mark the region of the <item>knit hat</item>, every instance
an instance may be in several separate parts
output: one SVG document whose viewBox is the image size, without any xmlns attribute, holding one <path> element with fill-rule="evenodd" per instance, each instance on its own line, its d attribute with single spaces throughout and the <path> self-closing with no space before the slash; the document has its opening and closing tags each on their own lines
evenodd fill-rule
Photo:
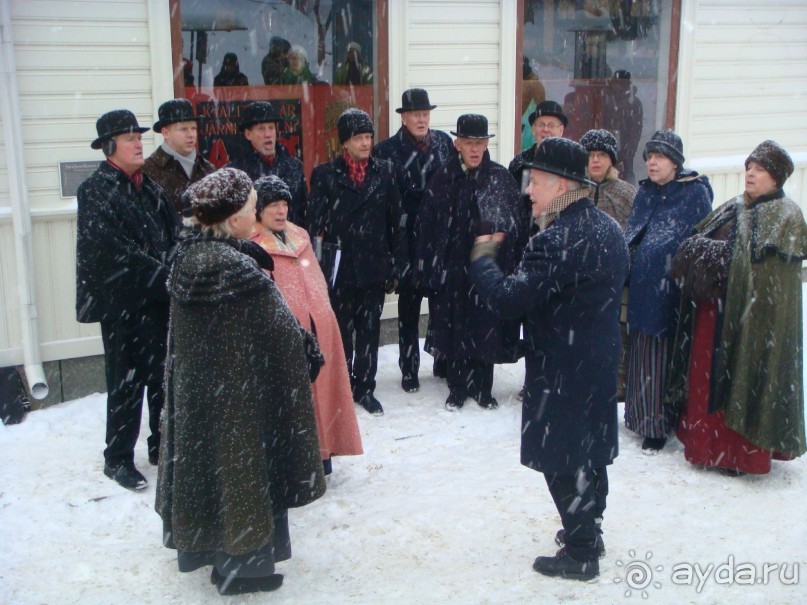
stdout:
<svg viewBox="0 0 807 605">
<path fill-rule="evenodd" d="M 459 138 L 485 139 L 494 137 L 496 135 L 488 134 L 488 121 L 485 116 L 477 114 L 463 114 L 458 118 L 456 131 L 450 131 L 451 134 Z"/>
<path fill-rule="evenodd" d="M 247 202 L 253 187 L 252 181 L 245 172 L 232 168 L 223 168 L 206 176 L 190 186 L 187 190 L 193 216 L 204 225 L 214 225 L 220 223 L 240 210 Z"/>
<path fill-rule="evenodd" d="M 405 90 L 402 96 L 402 106 L 395 110 L 398 114 L 405 112 L 423 110 L 433 110 L 438 106 L 430 104 L 430 102 L 427 90 L 417 88 Z"/>
<path fill-rule="evenodd" d="M 303 46 L 297 45 L 292 45 L 288 53 L 289 56 L 294 54 L 298 55 L 304 59 L 307 64 L 308 60 L 308 56 L 307 52 Z"/>
<path fill-rule="evenodd" d="M 588 164 L 588 153 L 582 145 L 574 141 L 559 137 L 551 137 L 542 140 L 531 162 L 526 162 L 525 166 L 585 184 L 595 184 L 586 177 L 586 171 Z"/>
<path fill-rule="evenodd" d="M 748 166 L 751 161 L 755 162 L 764 168 L 773 178 L 778 188 L 781 189 L 786 181 L 794 171 L 794 164 L 789 154 L 777 142 L 770 140 L 766 140 L 759 144 L 751 153 L 745 161 L 745 168 L 748 169 Z"/>
<path fill-rule="evenodd" d="M 256 101 L 247 106 L 241 116 L 241 120 L 239 126 L 241 132 L 257 124 L 267 122 L 281 122 L 281 117 L 275 111 L 271 103 L 264 101 Z"/>
<path fill-rule="evenodd" d="M 270 175 L 262 177 L 255 182 L 255 188 L 257 193 L 256 210 L 256 217 L 260 217 L 261 212 L 269 205 L 274 202 L 284 200 L 291 205 L 292 198 L 290 190 L 287 184 L 279 177 L 275 175 Z"/>
<path fill-rule="evenodd" d="M 608 131 L 603 129 L 597 130 L 590 130 L 586 132 L 580 140 L 580 144 L 589 152 L 596 151 L 602 151 L 607 153 L 610 157 L 613 165 L 617 165 L 617 159 L 616 155 L 617 149 L 617 141 L 613 134 Z"/>
<path fill-rule="evenodd" d="M 185 99 L 172 99 L 162 104 L 158 110 L 158 120 L 153 126 L 153 130 L 159 133 L 163 127 L 176 123 L 183 122 L 198 121 L 199 119 L 194 114 L 193 106 L 189 100 Z"/>
<path fill-rule="evenodd" d="M 546 100 L 538 104 L 535 110 L 527 117 L 531 127 L 537 117 L 544 116 L 553 116 L 558 118 L 563 124 L 565 128 L 568 124 L 568 118 L 564 115 L 561 107 L 556 101 Z"/>
<path fill-rule="evenodd" d="M 91 144 L 91 149 L 100 149 L 104 141 L 108 140 L 115 136 L 126 133 L 134 132 L 141 133 L 149 131 L 149 127 L 140 127 L 135 116 L 130 110 L 120 109 L 108 112 L 99 117 L 96 123 L 96 128 L 98 136 Z"/>
<path fill-rule="evenodd" d="M 359 134 L 367 133 L 374 134 L 374 128 L 372 120 L 366 112 L 357 108 L 348 108 L 339 116 L 337 126 L 340 145 L 346 141 Z"/>
<path fill-rule="evenodd" d="M 646 161 L 649 153 L 653 152 L 660 153 L 674 162 L 677 166 L 682 167 L 685 161 L 683 153 L 683 144 L 681 138 L 671 129 L 656 131 L 645 145 L 642 158 Z"/>
</svg>

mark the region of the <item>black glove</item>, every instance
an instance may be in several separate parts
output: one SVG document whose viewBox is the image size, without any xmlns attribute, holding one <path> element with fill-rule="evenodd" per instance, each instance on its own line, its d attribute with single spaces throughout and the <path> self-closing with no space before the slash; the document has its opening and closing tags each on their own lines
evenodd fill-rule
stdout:
<svg viewBox="0 0 807 605">
<path fill-rule="evenodd" d="M 319 375 L 321 368 L 325 363 L 324 358 L 319 348 L 317 339 L 314 333 L 310 332 L 301 326 L 300 328 L 303 338 L 304 351 L 308 362 L 310 382 L 313 383 Z"/>
</svg>

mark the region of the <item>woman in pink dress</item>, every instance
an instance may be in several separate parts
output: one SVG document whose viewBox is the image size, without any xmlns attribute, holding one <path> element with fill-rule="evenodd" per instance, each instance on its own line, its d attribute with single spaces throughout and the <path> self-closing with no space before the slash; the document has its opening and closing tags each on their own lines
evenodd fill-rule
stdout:
<svg viewBox="0 0 807 605">
<path fill-rule="evenodd" d="M 363 454 L 362 446 L 338 324 L 330 304 L 326 281 L 313 252 L 309 236 L 305 230 L 287 220 L 291 194 L 287 185 L 278 176 L 268 176 L 258 180 L 255 185 L 258 196 L 256 207 L 257 222 L 251 239 L 269 253 L 274 261 L 273 277 L 292 311 L 302 326 L 316 335 L 325 363 L 312 386 L 312 391 L 322 459 L 326 474 L 331 471 L 331 456 Z"/>
</svg>

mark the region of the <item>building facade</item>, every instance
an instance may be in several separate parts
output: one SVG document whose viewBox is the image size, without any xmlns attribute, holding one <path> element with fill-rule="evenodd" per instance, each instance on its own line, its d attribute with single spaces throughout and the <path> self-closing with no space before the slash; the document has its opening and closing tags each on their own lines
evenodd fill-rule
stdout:
<svg viewBox="0 0 807 605">
<path fill-rule="evenodd" d="M 75 322 L 75 182 L 103 158 L 89 148 L 98 115 L 115 108 L 130 108 L 144 126 L 154 123 L 158 106 L 168 99 L 185 95 L 208 113 L 200 140 L 204 153 L 220 163 L 237 151 L 232 136 L 239 108 L 250 99 L 272 99 L 284 103 L 283 143 L 303 160 L 307 171 L 336 152 L 332 141 L 335 118 L 347 106 L 362 106 L 374 116 L 377 140 L 396 132 L 400 94 L 409 87 L 427 87 L 433 102 L 432 128 L 453 131 L 458 115 L 471 112 L 487 115 L 492 133 L 491 157 L 505 165 L 528 141 L 522 124 L 540 92 L 574 114 L 573 128 L 607 127 L 615 131 L 612 86 L 626 86 L 622 93 L 641 102 L 643 118 L 637 124 L 639 143 L 631 165 L 637 178 L 644 178 L 641 147 L 656 128 L 672 127 L 683 137 L 688 165 L 710 176 L 718 204 L 743 190 L 743 160 L 763 139 L 774 138 L 792 154 L 797 167 L 785 190 L 807 210 L 807 12 L 803 1 L 691 0 L 290 0 L 265 5 L 237 0 L 0 0 L 3 84 L 0 101 L 0 366 L 23 366 L 41 406 L 105 389 L 97 357 L 103 352 L 99 327 Z M 263 63 L 280 38 L 307 60 L 312 80 L 270 81 Z M 212 86 L 227 53 L 234 53 L 250 85 Z M 366 70 L 354 69 L 351 82 L 344 79 L 351 49 L 358 47 Z M 147 154 L 162 142 L 159 135 L 143 135 Z M 395 303 L 389 299 L 384 317 L 395 317 Z"/>
</svg>

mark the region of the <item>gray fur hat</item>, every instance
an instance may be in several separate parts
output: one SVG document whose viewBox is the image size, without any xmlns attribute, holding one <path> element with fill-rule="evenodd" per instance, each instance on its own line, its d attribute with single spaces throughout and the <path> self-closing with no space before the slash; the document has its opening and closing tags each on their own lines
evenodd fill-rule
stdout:
<svg viewBox="0 0 807 605">
<path fill-rule="evenodd" d="M 752 160 L 763 167 L 773 178 L 776 183 L 777 188 L 781 189 L 794 170 L 794 164 L 789 154 L 779 144 L 772 140 L 766 140 L 759 144 L 751 153 L 745 161 L 745 168 L 748 169 L 749 164 Z"/>
<path fill-rule="evenodd" d="M 608 131 L 603 129 L 597 130 L 590 130 L 586 132 L 580 140 L 580 144 L 589 152 L 596 151 L 602 151 L 607 153 L 610 157 L 613 165 L 616 166 L 617 162 L 617 141 L 613 134 Z"/>
</svg>

